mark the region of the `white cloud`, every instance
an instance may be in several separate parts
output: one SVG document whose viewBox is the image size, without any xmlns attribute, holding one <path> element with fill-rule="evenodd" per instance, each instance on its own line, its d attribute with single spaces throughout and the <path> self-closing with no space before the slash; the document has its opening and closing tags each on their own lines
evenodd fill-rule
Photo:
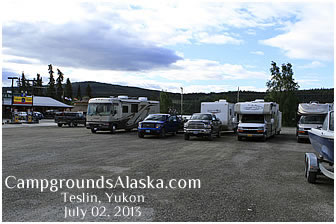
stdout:
<svg viewBox="0 0 336 224">
<path fill-rule="evenodd" d="M 264 52 L 262 51 L 252 51 L 249 53 L 253 54 L 258 55 L 264 55 Z"/>
<path fill-rule="evenodd" d="M 312 61 L 311 63 L 299 66 L 296 67 L 304 69 L 309 69 L 323 67 L 324 65 L 324 64 L 318 61 Z"/>
<path fill-rule="evenodd" d="M 202 32 L 204 33 L 197 34 L 198 38 L 197 38 L 199 42 L 203 43 L 218 44 L 234 44 L 238 45 L 242 43 L 243 41 L 238 39 L 232 38 L 234 37 L 229 36 L 229 34 L 221 34 L 209 35 L 208 33 Z"/>
<path fill-rule="evenodd" d="M 298 17 L 299 21 L 297 22 L 287 23 L 284 29 L 285 33 L 279 35 L 272 38 L 261 41 L 264 44 L 282 49 L 288 58 L 299 59 L 322 60 L 333 60 L 333 53 L 334 45 L 333 32 L 334 28 L 333 21 L 333 10 L 334 8 L 332 4 L 310 3 L 312 4 L 305 4 L 302 9 Z"/>
</svg>

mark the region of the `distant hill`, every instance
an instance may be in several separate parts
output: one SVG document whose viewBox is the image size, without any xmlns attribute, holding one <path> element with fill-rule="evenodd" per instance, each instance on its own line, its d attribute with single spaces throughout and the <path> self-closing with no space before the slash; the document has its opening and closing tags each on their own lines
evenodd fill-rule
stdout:
<svg viewBox="0 0 336 224">
<path fill-rule="evenodd" d="M 81 89 L 81 95 L 84 96 L 89 83 L 92 91 L 92 97 L 104 97 L 124 95 L 137 97 L 142 96 L 147 97 L 152 100 L 159 100 L 160 96 L 160 90 L 152 90 L 136 87 L 125 86 L 89 81 L 91 82 L 78 82 L 72 83 L 73 89 L 73 95 L 76 96 L 78 87 L 79 85 Z M 237 103 L 237 91 L 227 91 L 229 92 L 213 93 L 195 93 L 183 94 L 184 105 L 183 105 L 185 113 L 199 112 L 201 102 L 209 101 L 213 101 L 221 99 L 226 99 L 228 102 Z M 329 103 L 334 101 L 334 88 L 329 89 L 322 89 L 300 90 L 296 91 L 296 94 L 300 103 L 303 102 L 318 101 L 321 103 Z M 239 94 L 239 101 L 251 101 L 257 99 L 264 99 L 266 92 L 240 91 Z M 169 93 L 170 97 L 171 97 L 175 108 L 179 110 L 180 106 L 180 100 L 181 96 L 180 93 Z M 10 87 L 3 87 L 3 92 L 10 89 Z"/>
</svg>

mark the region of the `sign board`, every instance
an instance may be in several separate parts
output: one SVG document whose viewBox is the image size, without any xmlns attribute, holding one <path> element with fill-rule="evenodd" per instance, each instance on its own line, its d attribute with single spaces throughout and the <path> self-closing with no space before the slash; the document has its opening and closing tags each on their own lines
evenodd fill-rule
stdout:
<svg viewBox="0 0 336 224">
<path fill-rule="evenodd" d="M 13 106 L 14 105 L 19 105 L 32 106 L 33 101 L 32 96 L 14 96 Z"/>
</svg>

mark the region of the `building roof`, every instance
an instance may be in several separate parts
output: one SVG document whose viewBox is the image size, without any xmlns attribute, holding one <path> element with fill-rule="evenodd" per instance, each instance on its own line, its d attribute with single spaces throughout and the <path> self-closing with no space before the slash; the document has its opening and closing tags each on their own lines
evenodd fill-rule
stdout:
<svg viewBox="0 0 336 224">
<path fill-rule="evenodd" d="M 33 106 L 36 107 L 48 107 L 65 108 L 73 108 L 73 106 L 68 105 L 61 102 L 50 97 L 37 96 L 33 96 Z M 3 97 L 3 105 L 11 105 L 11 98 L 8 98 L 4 99 Z M 26 105 L 21 105 L 24 106 L 28 106 Z"/>
</svg>

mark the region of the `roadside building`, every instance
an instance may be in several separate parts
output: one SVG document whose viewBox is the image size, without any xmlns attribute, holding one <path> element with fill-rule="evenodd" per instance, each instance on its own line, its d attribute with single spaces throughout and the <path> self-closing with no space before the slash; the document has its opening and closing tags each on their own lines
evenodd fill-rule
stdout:
<svg viewBox="0 0 336 224">
<path fill-rule="evenodd" d="M 28 96 L 23 97 L 19 96 L 14 96 L 14 102 L 12 102 L 12 97 L 11 93 L 3 93 L 2 96 L 2 114 L 3 118 L 10 118 L 11 116 L 11 107 L 14 110 L 27 112 L 29 110 L 37 111 L 43 113 L 50 110 L 59 111 L 65 111 L 67 110 L 69 111 L 74 107 L 61 102 L 50 97 L 38 96 L 32 96 L 34 97 Z M 22 101 L 18 103 L 17 101 Z"/>
</svg>

